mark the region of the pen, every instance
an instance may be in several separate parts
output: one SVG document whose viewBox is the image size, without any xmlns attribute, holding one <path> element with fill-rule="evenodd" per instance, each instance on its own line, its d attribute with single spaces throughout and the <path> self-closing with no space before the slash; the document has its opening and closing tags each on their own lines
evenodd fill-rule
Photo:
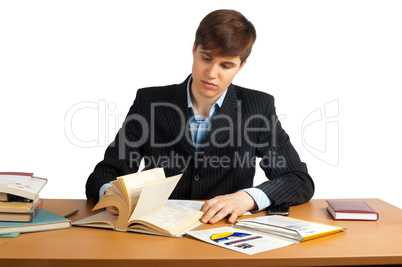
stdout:
<svg viewBox="0 0 402 267">
<path fill-rule="evenodd" d="M 64 217 L 68 217 L 78 212 L 80 210 L 76 210 L 72 211 L 62 216 Z"/>
</svg>

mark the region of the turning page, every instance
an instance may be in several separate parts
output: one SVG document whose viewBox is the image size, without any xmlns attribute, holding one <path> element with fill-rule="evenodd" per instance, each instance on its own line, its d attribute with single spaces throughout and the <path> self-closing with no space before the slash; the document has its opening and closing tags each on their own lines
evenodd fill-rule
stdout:
<svg viewBox="0 0 402 267">
<path fill-rule="evenodd" d="M 183 174 L 181 174 L 161 180 L 149 181 L 145 182 L 144 186 L 136 206 L 129 220 L 131 221 L 154 211 L 162 208 L 173 191 L 178 182 L 182 175 Z"/>
<path fill-rule="evenodd" d="M 165 178 L 165 174 L 163 168 L 154 169 L 143 171 L 120 177 L 116 178 L 124 190 L 125 197 L 128 201 L 129 213 L 132 213 L 137 204 L 138 198 L 144 185 L 146 181 L 156 180 Z"/>
</svg>

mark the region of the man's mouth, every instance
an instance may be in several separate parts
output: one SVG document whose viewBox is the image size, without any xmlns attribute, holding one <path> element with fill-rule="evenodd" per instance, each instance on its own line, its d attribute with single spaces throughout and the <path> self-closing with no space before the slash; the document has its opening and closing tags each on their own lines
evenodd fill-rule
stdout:
<svg viewBox="0 0 402 267">
<path fill-rule="evenodd" d="M 202 84 L 207 88 L 212 89 L 216 87 L 216 85 L 212 83 L 202 80 L 201 79 Z"/>
</svg>

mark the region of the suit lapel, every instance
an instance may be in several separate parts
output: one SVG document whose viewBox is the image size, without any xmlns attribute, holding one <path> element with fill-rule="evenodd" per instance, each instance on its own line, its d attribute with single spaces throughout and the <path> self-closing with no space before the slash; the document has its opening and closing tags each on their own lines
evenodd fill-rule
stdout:
<svg viewBox="0 0 402 267">
<path fill-rule="evenodd" d="M 183 83 L 178 85 L 177 88 L 170 101 L 173 107 L 166 109 L 165 116 L 170 126 L 171 130 L 175 137 L 181 136 L 178 142 L 179 142 L 188 154 L 194 154 L 195 150 L 195 146 L 192 142 L 190 130 L 188 122 L 189 118 L 188 114 L 187 93 L 187 84 L 189 77 Z"/>
</svg>

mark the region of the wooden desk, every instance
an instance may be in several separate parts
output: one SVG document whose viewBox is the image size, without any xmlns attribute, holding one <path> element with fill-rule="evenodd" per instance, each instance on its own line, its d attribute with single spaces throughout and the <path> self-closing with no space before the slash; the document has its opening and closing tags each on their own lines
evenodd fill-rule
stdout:
<svg viewBox="0 0 402 267">
<path fill-rule="evenodd" d="M 325 201 L 316 199 L 299 206 L 291 207 L 290 216 L 297 218 L 347 227 L 347 231 L 250 256 L 199 241 L 186 236 L 180 239 L 114 231 L 79 227 L 73 227 L 69 229 L 22 234 L 16 238 L 0 238 L 0 266 L 86 266 L 162 266 L 312 266 L 349 265 L 371 265 L 402 264 L 402 210 L 378 199 L 364 199 L 367 203 L 380 213 L 380 220 L 375 222 L 341 221 L 333 221 L 325 209 L 327 205 Z M 80 209 L 79 213 L 70 217 L 73 221 L 89 215 L 92 204 L 85 200 L 62 200 L 46 199 L 43 206 L 49 210 L 61 215 L 75 209 Z M 224 226 L 225 222 L 214 225 L 204 225 L 203 228 Z M 264 211 L 257 215 L 265 215 Z"/>
</svg>

